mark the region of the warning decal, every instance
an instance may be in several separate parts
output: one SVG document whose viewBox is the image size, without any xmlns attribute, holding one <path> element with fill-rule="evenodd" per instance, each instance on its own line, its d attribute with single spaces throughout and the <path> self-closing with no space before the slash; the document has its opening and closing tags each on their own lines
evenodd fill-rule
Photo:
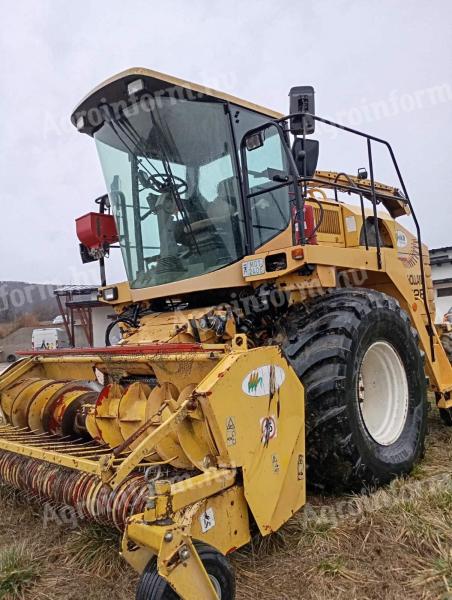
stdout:
<svg viewBox="0 0 452 600">
<path fill-rule="evenodd" d="M 276 419 L 274 415 L 265 417 L 260 420 L 261 430 L 261 441 L 263 445 L 268 446 L 269 441 L 277 437 L 277 428 Z"/>
<path fill-rule="evenodd" d="M 205 533 L 214 527 L 215 527 L 215 517 L 214 512 L 212 508 L 208 508 L 205 512 L 201 514 L 200 519 L 200 523 L 202 532 Z"/>
<path fill-rule="evenodd" d="M 235 446 L 237 442 L 236 435 L 236 430 L 235 417 L 229 416 L 226 420 L 226 442 L 227 446 Z"/>
</svg>

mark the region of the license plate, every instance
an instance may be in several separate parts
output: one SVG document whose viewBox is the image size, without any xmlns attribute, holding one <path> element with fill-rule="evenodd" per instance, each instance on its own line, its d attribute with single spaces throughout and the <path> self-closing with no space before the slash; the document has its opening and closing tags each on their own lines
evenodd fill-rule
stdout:
<svg viewBox="0 0 452 600">
<path fill-rule="evenodd" d="M 256 259 L 248 261 L 242 263 L 242 272 L 244 278 L 254 276 L 261 275 L 265 273 L 265 264 L 264 259 Z"/>
</svg>

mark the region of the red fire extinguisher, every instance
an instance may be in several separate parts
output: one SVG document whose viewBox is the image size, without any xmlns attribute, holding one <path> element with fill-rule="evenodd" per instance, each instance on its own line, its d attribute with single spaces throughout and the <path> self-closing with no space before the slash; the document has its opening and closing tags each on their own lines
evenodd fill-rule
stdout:
<svg viewBox="0 0 452 600">
<path fill-rule="evenodd" d="M 304 216 L 303 220 L 304 226 L 304 232 L 306 243 L 314 245 L 318 244 L 315 232 L 315 222 L 314 209 L 312 206 L 304 204 Z M 294 224 L 295 238 L 295 245 L 301 244 L 301 219 L 298 217 L 296 207 L 292 204 L 292 219 Z"/>
</svg>

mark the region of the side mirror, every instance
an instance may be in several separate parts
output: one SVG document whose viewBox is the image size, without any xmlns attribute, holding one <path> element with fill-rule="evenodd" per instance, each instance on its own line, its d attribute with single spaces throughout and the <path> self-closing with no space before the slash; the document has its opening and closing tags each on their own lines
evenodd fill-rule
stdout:
<svg viewBox="0 0 452 600">
<path fill-rule="evenodd" d="M 319 141 L 317 140 L 297 138 L 294 142 L 292 149 L 293 156 L 300 176 L 312 177 L 315 173 L 317 166 L 319 155 Z"/>
<path fill-rule="evenodd" d="M 289 93 L 290 101 L 290 114 L 297 113 L 309 113 L 314 116 L 315 112 L 315 107 L 314 88 L 311 86 L 298 86 L 291 88 Z M 314 133 L 315 129 L 315 121 L 311 116 L 300 117 L 293 117 L 290 121 L 290 130 L 293 135 L 306 135 Z"/>
</svg>

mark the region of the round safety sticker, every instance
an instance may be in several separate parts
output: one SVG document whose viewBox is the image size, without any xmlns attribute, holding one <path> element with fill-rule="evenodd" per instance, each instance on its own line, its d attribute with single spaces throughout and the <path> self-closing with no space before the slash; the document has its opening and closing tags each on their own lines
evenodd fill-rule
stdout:
<svg viewBox="0 0 452 600">
<path fill-rule="evenodd" d="M 261 419 L 261 442 L 266 446 L 270 440 L 276 438 L 277 434 L 277 429 L 276 420 L 274 416 L 269 416 Z"/>
</svg>

